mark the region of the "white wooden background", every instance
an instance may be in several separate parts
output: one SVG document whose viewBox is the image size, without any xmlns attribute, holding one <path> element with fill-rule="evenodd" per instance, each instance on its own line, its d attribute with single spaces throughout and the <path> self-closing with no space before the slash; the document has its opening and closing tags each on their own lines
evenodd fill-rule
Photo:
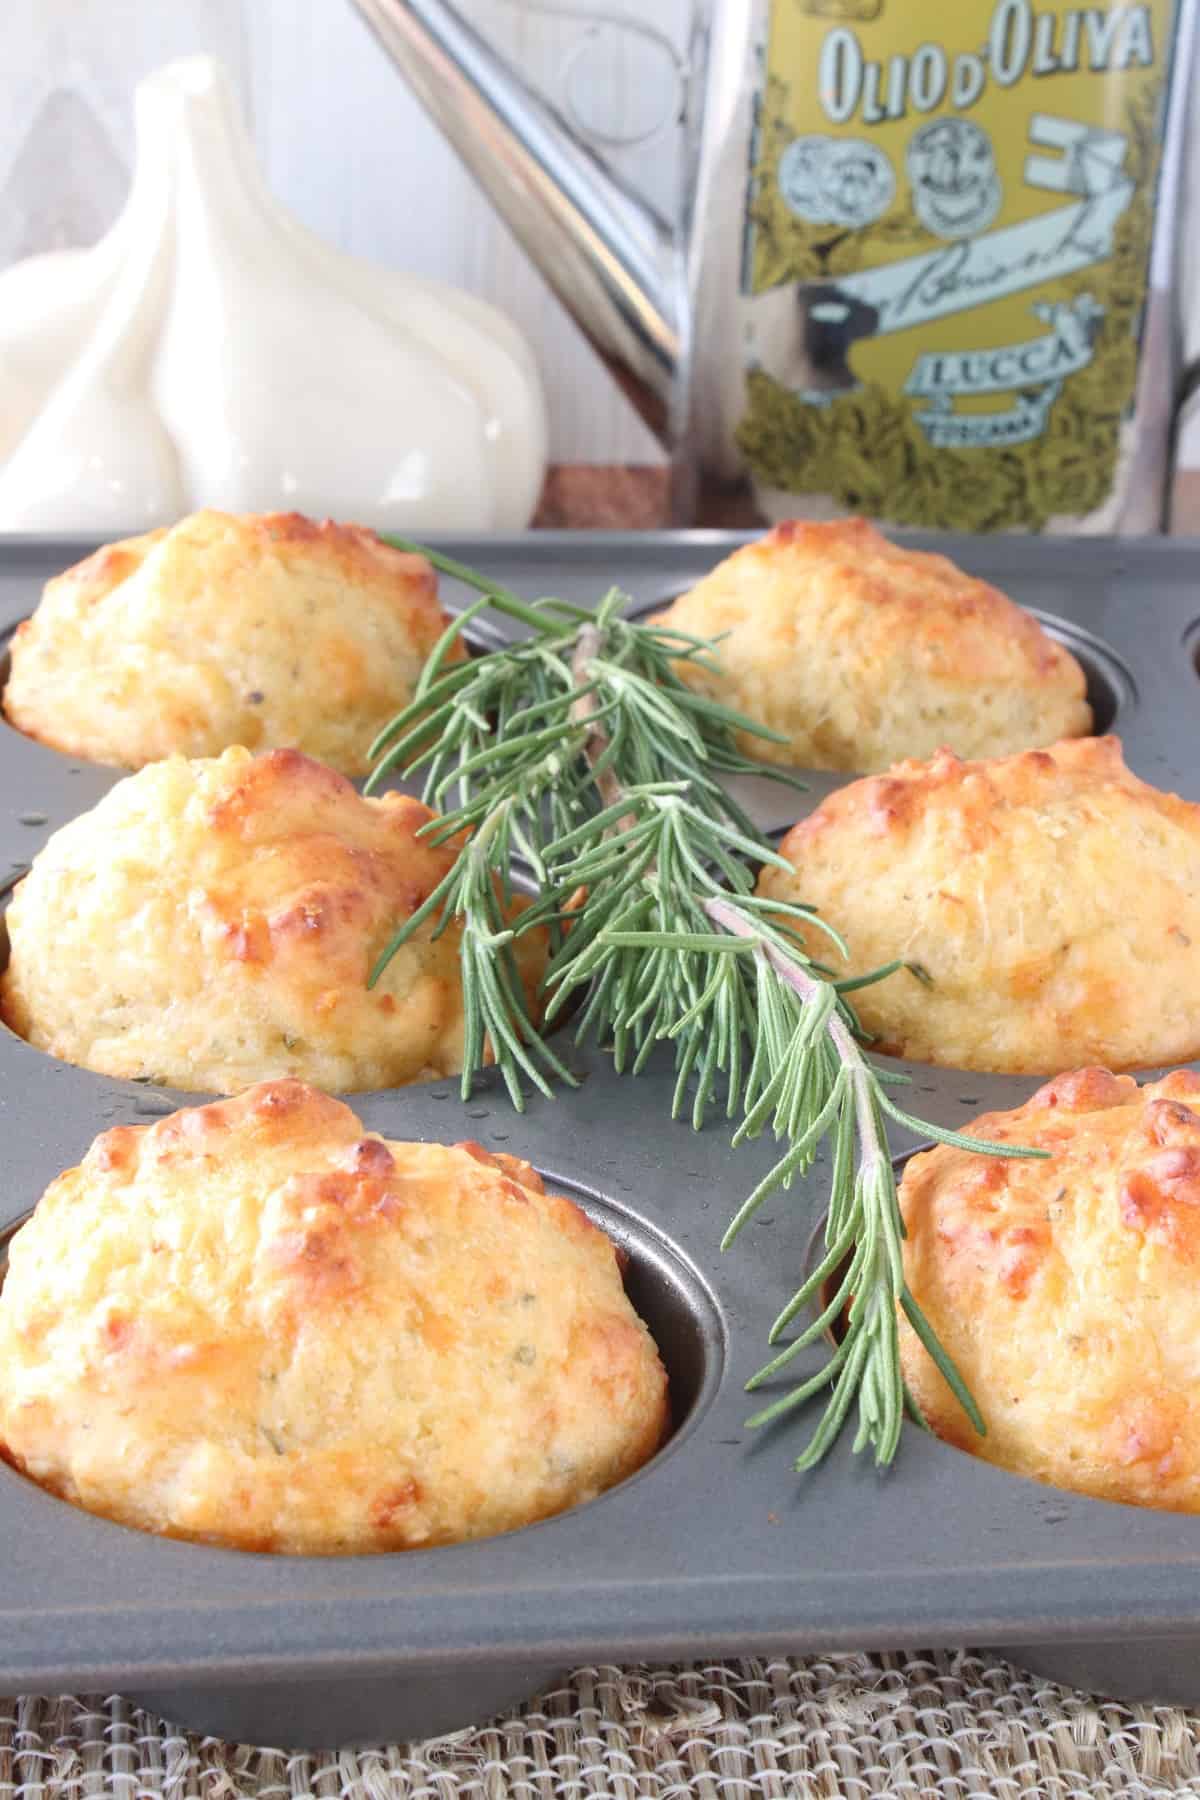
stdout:
<svg viewBox="0 0 1200 1800">
<path fill-rule="evenodd" d="M 548 391 L 554 461 L 661 461 L 658 447 L 407 91 L 347 0 L 4 0 L 0 39 L 0 265 L 40 248 L 92 242 L 114 217 L 127 186 L 133 150 L 131 95 L 138 78 L 173 56 L 206 49 L 226 61 L 242 97 L 271 187 L 305 222 L 342 246 L 386 264 L 451 279 L 507 308 L 535 346 Z M 600 128 L 627 129 L 631 110 L 665 113 L 673 96 L 669 65 L 644 44 L 606 28 L 594 33 L 579 15 L 597 7 L 650 21 L 683 50 L 690 0 L 458 0 L 462 11 L 517 59 L 529 78 L 560 94 L 565 59 L 575 54 L 584 102 Z M 1193 139 L 1185 215 L 1189 223 L 1187 353 L 1200 357 L 1200 133 Z M 675 177 L 675 136 L 669 127 L 641 148 L 621 154 L 622 167 L 664 205 Z M 1200 472 L 1200 398 L 1182 447 L 1186 466 Z"/>
<path fill-rule="evenodd" d="M 205 49 L 225 61 L 243 99 L 270 186 L 308 225 L 342 247 L 386 264 L 452 280 L 502 305 L 522 326 L 535 348 L 547 387 L 554 461 L 660 462 L 661 451 L 405 87 L 348 0 L 3 0 L 0 30 L 0 266 L 38 249 L 94 242 L 115 216 L 128 184 L 133 151 L 131 96 L 139 77 L 175 56 Z M 598 128 L 625 131 L 669 110 L 675 87 L 670 62 L 642 40 L 568 16 L 580 0 L 459 0 L 461 11 L 516 58 L 528 78 L 558 93 L 566 58 L 574 56 L 581 102 Z M 675 135 L 670 125 L 650 142 L 619 154 L 623 167 L 663 203 L 673 181 Z M 599 7 L 652 21 L 683 50 L 690 0 L 594 0 Z"/>
</svg>

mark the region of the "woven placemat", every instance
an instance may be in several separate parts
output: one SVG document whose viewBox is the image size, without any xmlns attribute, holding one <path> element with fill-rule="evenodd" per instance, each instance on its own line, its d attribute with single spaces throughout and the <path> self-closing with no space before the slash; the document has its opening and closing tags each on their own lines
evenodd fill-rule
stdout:
<svg viewBox="0 0 1200 1800">
<path fill-rule="evenodd" d="M 177 1732 L 122 1699 L 24 1699 L 0 1702 L 0 1800 L 79 1800 L 102 1795 L 121 1800 L 454 1800 L 807 1800 L 861 1800 L 861 1796 L 958 1800 L 989 1796 L 1084 1800 L 1200 1793 L 1200 1714 L 1106 1702 L 1023 1674 L 995 1658 L 963 1653 L 848 1655 L 666 1667 L 586 1667 L 515 1714 L 483 1727 L 417 1745 L 319 1755 L 234 1746 Z"/>
</svg>

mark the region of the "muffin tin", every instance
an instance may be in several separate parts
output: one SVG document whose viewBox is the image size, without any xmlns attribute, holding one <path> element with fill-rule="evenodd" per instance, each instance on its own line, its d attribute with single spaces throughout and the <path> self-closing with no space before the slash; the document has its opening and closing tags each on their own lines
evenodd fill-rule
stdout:
<svg viewBox="0 0 1200 1800">
<path fill-rule="evenodd" d="M 152 1538 L 74 1510 L 0 1464 L 0 1691 L 124 1690 L 185 1726 L 272 1745 L 335 1745 L 439 1734 L 507 1707 L 576 1661 L 910 1646 L 994 1645 L 1038 1672 L 1121 1696 L 1200 1704 L 1200 1520 L 1086 1499 L 1006 1474 L 907 1427 L 895 1467 L 881 1473 L 842 1443 L 816 1473 L 797 1477 L 790 1462 L 813 1416 L 750 1435 L 743 1383 L 763 1359 L 767 1327 L 799 1279 L 824 1198 L 825 1162 L 791 1193 L 776 1196 L 730 1254 L 717 1247 L 728 1217 L 774 1158 L 769 1141 L 730 1151 L 728 1123 L 714 1118 L 700 1135 L 669 1120 L 670 1058 L 661 1054 L 638 1080 L 616 1077 L 602 1051 L 570 1051 L 582 1085 L 516 1115 L 492 1074 L 464 1107 L 449 1082 L 349 1097 L 367 1127 L 398 1138 L 474 1139 L 527 1157 L 630 1251 L 629 1291 L 657 1338 L 672 1379 L 676 1429 L 659 1456 L 628 1483 L 570 1513 L 494 1540 L 399 1555 L 313 1559 L 239 1553 Z M 1130 767 L 1148 781 L 1200 800 L 1199 708 L 1200 547 L 1174 542 L 943 540 L 936 546 L 1035 610 L 1083 661 L 1100 721 L 1121 733 Z M 61 1065 L 0 1030 L 0 1127 L 5 1173 L 0 1227 L 11 1227 L 102 1129 L 145 1122 L 196 1098 Z M 441 546 L 519 591 L 594 603 L 614 581 L 647 607 L 686 588 L 745 537 L 705 533 L 626 535 L 557 534 L 444 542 Z M 71 760 L 0 727 L 0 892 L 9 889 L 50 832 L 98 799 L 119 774 Z M 948 1126 L 1025 1099 L 1037 1082 L 911 1065 L 914 1108 Z M 0 548 L 0 639 L 34 607 L 43 580 L 94 546 L 91 542 L 16 538 Z M 742 797 L 768 829 L 781 829 L 848 777 L 817 775 L 806 796 L 754 779 Z"/>
</svg>

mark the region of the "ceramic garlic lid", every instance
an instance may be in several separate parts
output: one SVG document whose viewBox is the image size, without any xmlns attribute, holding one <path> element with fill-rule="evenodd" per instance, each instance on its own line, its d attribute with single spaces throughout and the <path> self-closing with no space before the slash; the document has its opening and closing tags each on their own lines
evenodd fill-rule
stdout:
<svg viewBox="0 0 1200 1800">
<path fill-rule="evenodd" d="M 355 519 L 384 530 L 500 530 L 524 527 L 536 503 L 544 471 L 546 427 L 542 390 L 531 350 L 510 322 L 488 304 L 444 284 L 383 269 L 334 249 L 299 224 L 268 194 L 224 71 L 212 58 L 198 56 L 169 64 L 140 84 L 136 99 L 138 160 L 127 206 L 96 247 L 35 256 L 0 274 L 0 531 L 87 530 L 106 535 L 170 521 L 204 504 L 234 510 L 298 510 Z"/>
</svg>

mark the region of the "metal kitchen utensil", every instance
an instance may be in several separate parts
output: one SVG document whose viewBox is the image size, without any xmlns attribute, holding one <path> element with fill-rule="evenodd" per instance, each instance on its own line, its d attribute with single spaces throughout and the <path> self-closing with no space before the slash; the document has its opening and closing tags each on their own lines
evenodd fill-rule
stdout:
<svg viewBox="0 0 1200 1800">
<path fill-rule="evenodd" d="M 824 1163 L 794 1193 L 777 1195 L 731 1254 L 717 1249 L 727 1219 L 773 1158 L 765 1142 L 731 1152 L 724 1120 L 698 1134 L 668 1119 L 672 1072 L 661 1057 L 639 1080 L 615 1076 L 603 1052 L 573 1053 L 583 1085 L 516 1116 L 493 1075 L 464 1108 L 448 1081 L 351 1097 L 367 1126 L 394 1136 L 478 1141 L 521 1154 L 583 1203 L 631 1253 L 630 1292 L 658 1339 L 672 1378 L 677 1426 L 670 1443 L 636 1478 L 581 1509 L 494 1540 L 398 1555 L 312 1559 L 246 1554 L 157 1539 L 74 1510 L 0 1464 L 0 1691 L 125 1690 L 183 1724 L 239 1740 L 306 1746 L 423 1737 L 490 1715 L 574 1662 L 919 1645 L 991 1644 L 1041 1672 L 1117 1695 L 1200 1705 L 1200 1518 L 1095 1502 L 1003 1473 L 907 1426 L 896 1466 L 882 1474 L 840 1445 L 826 1465 L 803 1479 L 791 1472 L 797 1429 L 746 1434 L 743 1383 L 761 1362 L 768 1324 L 793 1288 L 824 1199 Z M 1195 721 L 1200 704 L 1200 549 L 1193 545 L 991 539 L 952 543 L 954 557 L 1040 611 L 1075 649 L 1136 773 L 1200 801 Z M 67 1067 L 0 1029 L 1 1228 L 15 1223 L 103 1128 L 143 1123 L 192 1098 Z M 743 540 L 717 533 L 597 536 L 550 534 L 444 545 L 519 591 L 593 602 L 614 582 L 660 605 Z M 119 775 L 59 756 L 0 724 L 0 889 L 9 886 L 54 828 L 93 803 Z M 949 1126 L 1026 1098 L 1036 1081 L 911 1065 L 914 1108 Z M 0 548 L 0 632 L 33 609 L 41 582 L 91 546 L 33 539 Z M 791 815 L 844 778 L 821 776 Z"/>
<path fill-rule="evenodd" d="M 605 141 L 581 128 L 564 80 L 563 110 L 531 89 L 446 0 L 354 0 L 359 11 L 648 422 L 673 449 L 681 518 L 697 470 L 727 480 L 747 471 L 768 517 L 853 512 L 936 529 L 1145 533 L 1161 528 L 1181 349 L 1179 276 L 1179 174 L 1187 100 L 1194 84 L 1197 0 L 1153 0 L 1112 9 L 1053 0 L 1004 0 L 951 11 L 929 0 L 697 0 L 684 71 L 685 174 L 673 213 L 658 213 L 602 160 Z M 621 26 L 610 8 L 563 8 L 562 12 Z"/>
</svg>

